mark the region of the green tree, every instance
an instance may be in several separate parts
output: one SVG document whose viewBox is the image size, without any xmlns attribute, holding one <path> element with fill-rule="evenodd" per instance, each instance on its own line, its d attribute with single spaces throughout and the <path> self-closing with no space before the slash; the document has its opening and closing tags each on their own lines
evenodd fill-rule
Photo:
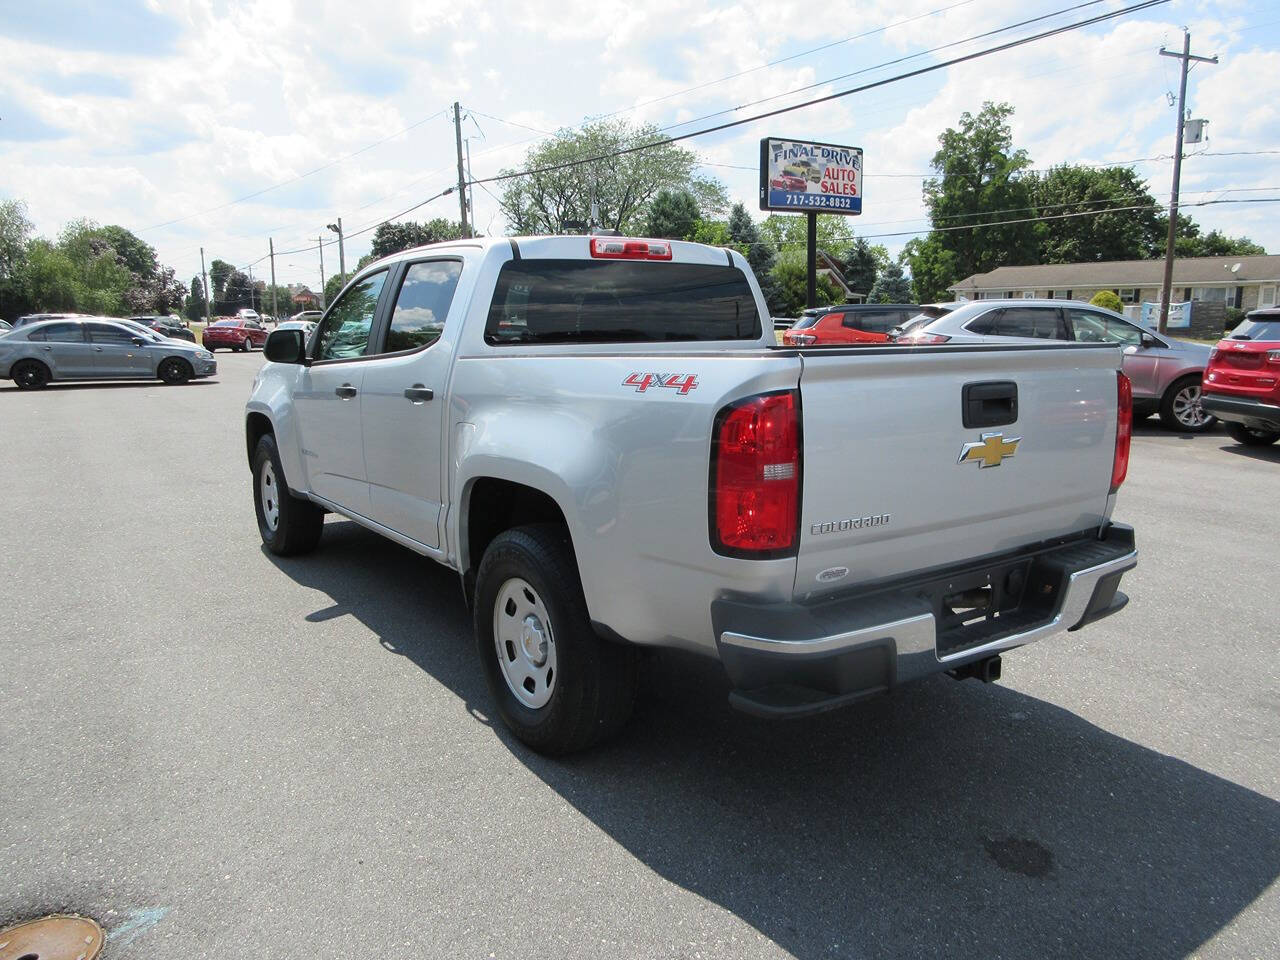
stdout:
<svg viewBox="0 0 1280 960">
<path fill-rule="evenodd" d="M 760 231 L 743 204 L 739 202 L 733 206 L 727 223 L 730 243 L 746 257 L 758 282 L 767 305 L 773 315 L 784 315 L 773 273 L 776 257 L 776 245 L 762 238 Z"/>
<path fill-rule="evenodd" d="M 928 236 L 912 238 L 903 248 L 903 258 L 910 265 L 914 302 L 921 304 L 953 300 L 952 296 L 946 288 L 959 279 L 955 252 L 943 246 L 938 233 L 932 231 Z"/>
<path fill-rule="evenodd" d="M 214 312 L 220 315 L 230 315 L 241 309 L 254 309 L 255 295 L 252 283 L 247 274 L 239 270 L 233 269 L 226 277 L 222 297 L 215 296 L 214 306 Z"/>
<path fill-rule="evenodd" d="M 0 200 L 0 318 L 12 319 L 24 311 L 29 305 L 27 285 L 27 252 L 34 226 L 27 216 L 26 204 L 19 200 Z"/>
<path fill-rule="evenodd" d="M 500 205 L 512 234 L 553 234 L 563 232 L 566 221 L 589 222 L 593 195 L 598 206 L 600 225 L 630 235 L 643 234 L 649 206 L 661 189 L 686 190 L 695 197 L 701 217 L 712 218 L 722 214 L 728 203 L 723 185 L 716 179 L 697 174 L 699 163 L 696 153 L 670 143 L 618 155 L 618 151 L 662 141 L 663 136 L 655 125 L 634 126 L 623 119 L 599 121 L 574 130 L 564 129 L 527 151 L 521 169 L 543 171 L 514 177 L 503 189 Z M 589 161 L 566 166 L 571 161 Z"/>
<path fill-rule="evenodd" d="M 718 220 L 704 220 L 700 219 L 695 222 L 692 230 L 681 239 L 713 246 L 728 247 L 733 246 L 733 239 L 727 222 Z"/>
<path fill-rule="evenodd" d="M 1093 296 L 1089 302 L 1094 305 L 1119 313 L 1123 312 L 1123 304 L 1119 297 L 1115 292 L 1108 290 L 1101 290 Z"/>
<path fill-rule="evenodd" d="M 1246 237 L 1232 238 L 1216 229 L 1206 234 L 1200 235 L 1198 226 L 1192 222 L 1185 228 L 1180 222 L 1180 233 L 1175 242 L 1175 254 L 1180 257 L 1202 257 L 1266 255 L 1266 249 Z M 1159 246 L 1159 255 L 1163 256 L 1164 247 L 1167 242 L 1167 229 L 1168 219 L 1164 216 L 1163 221 L 1164 225 L 1161 242 Z"/>
<path fill-rule="evenodd" d="M 189 321 L 196 322 L 205 320 L 205 309 L 206 299 L 201 276 L 193 276 L 190 286 L 190 292 L 186 302 L 185 315 Z"/>
<path fill-rule="evenodd" d="M 1014 111 L 1012 105 L 987 102 L 976 116 L 966 111 L 962 114 L 957 128 L 948 128 L 939 137 L 940 148 L 931 161 L 937 176 L 924 182 L 925 200 L 934 228 L 1030 219 L 1032 202 L 1030 185 L 1022 173 L 1031 165 L 1025 150 L 1014 148 L 1009 120 Z M 936 258 L 934 270 L 950 264 L 955 272 L 942 286 L 974 273 L 987 272 L 997 266 L 1034 263 L 1037 256 L 1036 229 L 1030 221 L 975 229 L 932 231 L 933 249 L 950 252 L 951 258 Z"/>
<path fill-rule="evenodd" d="M 332 304 L 345 285 L 345 281 L 340 274 L 334 274 L 327 279 L 324 286 L 324 301 L 325 305 Z"/>
<path fill-rule="evenodd" d="M 844 252 L 840 259 L 844 267 L 845 278 L 851 289 L 867 296 L 874 285 L 878 274 L 889 264 L 889 255 L 884 245 L 870 245 L 865 238 L 859 237 Z"/>
<path fill-rule="evenodd" d="M 760 225 L 760 232 L 763 239 L 773 242 L 777 248 L 806 250 L 807 241 L 807 215 L 769 214 Z M 836 257 L 836 251 L 845 249 L 851 240 L 848 219 L 842 215 L 818 214 L 816 229 L 817 247 Z"/>
<path fill-rule="evenodd" d="M 62 311 L 74 310 L 80 307 L 76 297 L 77 287 L 77 275 L 76 266 L 64 250 L 44 238 L 32 240 L 28 247 L 25 267 L 27 294 L 32 309 Z"/>
<path fill-rule="evenodd" d="M 805 251 L 787 250 L 778 255 L 772 271 L 776 303 L 769 306 L 775 316 L 797 317 L 807 306 L 807 257 Z M 818 274 L 816 281 L 816 301 L 819 306 L 843 301 L 843 293 L 831 278 L 824 274 Z"/>
<path fill-rule="evenodd" d="M 1035 226 L 1039 248 L 1039 263 L 1062 263 L 1140 259 L 1150 257 L 1163 248 L 1164 239 L 1155 201 L 1146 183 L 1131 167 L 1097 168 L 1061 164 L 1042 174 L 1031 173 L 1025 179 L 1035 211 L 1042 219 Z M 1062 215 L 1133 206 L 1147 207 L 1142 209 L 1052 219 Z M 1025 214 L 1006 214 L 1014 218 Z"/>
<path fill-rule="evenodd" d="M 406 221 L 380 224 L 374 232 L 368 262 L 405 250 L 427 244 L 459 239 L 463 236 L 460 223 L 444 218 L 436 218 L 425 222 Z"/>
<path fill-rule="evenodd" d="M 878 303 L 911 303 L 911 285 L 904 276 L 901 262 L 895 260 L 889 262 L 883 269 L 869 292 L 868 301 Z"/>
<path fill-rule="evenodd" d="M 287 287 L 282 285 L 271 286 L 270 284 L 265 284 L 259 298 L 262 305 L 262 314 L 267 315 L 272 314 L 273 306 L 273 290 L 275 298 L 275 316 L 282 317 L 288 317 L 294 312 L 294 308 L 292 296 Z"/>
<path fill-rule="evenodd" d="M 215 306 L 223 300 L 228 279 L 235 270 L 233 265 L 219 259 L 213 259 L 208 272 L 212 291 L 212 299 Z"/>
<path fill-rule="evenodd" d="M 672 190 L 663 188 L 658 193 L 650 204 L 644 228 L 645 235 L 653 238 L 684 239 L 692 233 L 700 218 L 699 204 L 693 194 L 686 190 Z"/>
</svg>

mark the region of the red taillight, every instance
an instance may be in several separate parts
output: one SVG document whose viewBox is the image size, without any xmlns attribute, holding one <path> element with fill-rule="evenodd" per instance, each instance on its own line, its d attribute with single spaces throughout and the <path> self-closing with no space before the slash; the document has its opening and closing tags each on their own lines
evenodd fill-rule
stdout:
<svg viewBox="0 0 1280 960">
<path fill-rule="evenodd" d="M 785 345 L 802 346 L 809 345 L 815 343 L 817 339 L 816 335 L 792 333 L 787 332 L 783 337 Z"/>
<path fill-rule="evenodd" d="M 763 559 L 794 554 L 798 544 L 801 470 L 801 450 L 798 394 L 794 391 L 759 395 L 726 407 L 718 414 L 712 438 L 711 498 L 711 540 L 719 553 Z"/>
<path fill-rule="evenodd" d="M 658 260 L 668 261 L 672 259 L 672 248 L 670 243 L 665 241 L 637 240 L 603 237 L 591 238 L 590 249 L 592 257 L 609 259 Z"/>
<path fill-rule="evenodd" d="M 1129 378 L 1122 372 L 1117 372 L 1117 419 L 1116 436 L 1110 492 L 1115 494 L 1126 478 L 1130 455 L 1133 419 L 1132 406 L 1132 387 Z"/>
</svg>

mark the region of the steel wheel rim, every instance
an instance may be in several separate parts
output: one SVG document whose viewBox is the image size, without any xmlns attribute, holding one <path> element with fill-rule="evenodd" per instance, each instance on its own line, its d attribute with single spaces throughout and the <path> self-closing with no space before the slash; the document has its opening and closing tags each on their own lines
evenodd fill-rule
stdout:
<svg viewBox="0 0 1280 960">
<path fill-rule="evenodd" d="M 260 479 L 260 489 L 261 509 L 264 521 L 269 530 L 274 533 L 278 529 L 280 509 L 279 494 L 273 464 L 268 460 L 264 465 Z"/>
<path fill-rule="evenodd" d="M 1188 385 L 1180 390 L 1175 396 L 1173 402 L 1173 411 L 1175 419 L 1184 426 L 1193 427 L 1203 426 L 1212 418 L 1203 411 L 1201 399 L 1201 387 L 1197 385 Z"/>
<path fill-rule="evenodd" d="M 511 578 L 504 582 L 496 597 L 493 612 L 493 630 L 496 656 L 503 678 L 511 692 L 522 705 L 535 710 L 545 706 L 554 692 L 558 670 L 555 644 L 550 618 L 545 605 L 529 583 L 521 578 Z"/>
</svg>

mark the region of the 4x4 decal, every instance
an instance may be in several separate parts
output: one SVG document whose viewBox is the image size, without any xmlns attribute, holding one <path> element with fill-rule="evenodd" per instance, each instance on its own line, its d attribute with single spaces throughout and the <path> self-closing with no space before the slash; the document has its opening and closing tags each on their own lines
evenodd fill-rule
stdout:
<svg viewBox="0 0 1280 960">
<path fill-rule="evenodd" d="M 634 387 L 636 392 L 643 393 L 652 387 L 677 389 L 679 395 L 686 395 L 698 386 L 696 375 L 680 373 L 673 374 L 655 373 L 644 373 L 632 372 L 621 384 Z"/>
</svg>

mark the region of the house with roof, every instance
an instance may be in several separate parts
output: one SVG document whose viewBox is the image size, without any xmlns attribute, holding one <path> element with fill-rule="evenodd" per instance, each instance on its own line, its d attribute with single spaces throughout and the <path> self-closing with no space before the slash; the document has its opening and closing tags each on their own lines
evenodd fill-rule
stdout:
<svg viewBox="0 0 1280 960">
<path fill-rule="evenodd" d="M 947 289 L 960 299 L 1034 298 L 1088 300 L 1101 290 L 1114 291 L 1126 306 L 1159 301 L 1165 262 L 1161 259 L 1000 267 L 987 273 L 971 275 Z M 1198 301 L 1246 310 L 1276 306 L 1280 275 L 1280 255 L 1257 255 L 1174 259 L 1172 302 Z"/>
</svg>

